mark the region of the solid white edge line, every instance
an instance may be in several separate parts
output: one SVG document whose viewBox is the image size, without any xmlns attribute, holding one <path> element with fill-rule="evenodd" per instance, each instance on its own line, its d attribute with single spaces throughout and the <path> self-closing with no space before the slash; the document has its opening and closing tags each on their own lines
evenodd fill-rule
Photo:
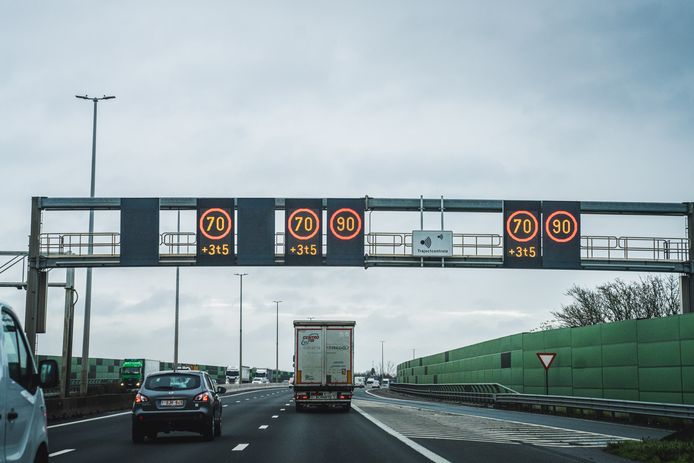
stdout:
<svg viewBox="0 0 694 463">
<path fill-rule="evenodd" d="M 242 443 L 237 445 L 231 450 L 234 451 L 242 451 L 246 449 L 249 445 L 249 443 Z"/>
<path fill-rule="evenodd" d="M 440 456 L 401 434 L 362 410 L 357 406 L 353 404 L 352 408 L 381 429 L 390 435 L 394 437 L 423 456 L 436 463 L 451 463 L 450 461 Z"/>
<path fill-rule="evenodd" d="M 124 412 L 97 417 L 82 420 L 56 424 L 48 426 L 47 425 L 47 429 L 52 429 L 71 425 L 88 422 L 105 419 L 131 414 L 132 414 L 132 411 Z"/>
<path fill-rule="evenodd" d="M 445 410 L 445 412 L 453 415 L 464 416 L 516 424 L 519 424 L 527 426 L 533 426 L 556 430 L 567 431 L 574 433 L 580 433 L 632 441 L 642 441 L 640 439 L 601 433 L 590 431 L 586 431 L 541 424 L 490 417 L 460 412 Z M 389 401 L 408 402 L 407 400 L 382 397 L 365 391 L 369 395 L 384 400 L 380 403 L 388 404 Z M 436 410 L 425 408 L 414 404 L 410 405 L 398 404 L 391 403 L 390 405 L 395 405 L 418 410 L 425 410 L 435 412 Z M 359 400 L 358 398 L 354 400 Z"/>
<path fill-rule="evenodd" d="M 49 454 L 49 456 L 50 458 L 58 456 L 72 452 L 73 452 L 77 449 L 65 449 L 60 451 L 59 451 Z"/>
</svg>

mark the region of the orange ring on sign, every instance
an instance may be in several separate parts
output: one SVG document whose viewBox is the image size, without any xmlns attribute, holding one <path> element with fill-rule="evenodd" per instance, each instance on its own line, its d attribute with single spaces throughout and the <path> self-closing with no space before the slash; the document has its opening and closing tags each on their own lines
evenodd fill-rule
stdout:
<svg viewBox="0 0 694 463">
<path fill-rule="evenodd" d="M 545 230 L 550 239 L 558 243 L 565 243 L 570 241 L 576 236 L 578 229 L 578 223 L 574 215 L 566 211 L 562 210 L 559 210 L 552 213 L 547 219 L 545 223 Z M 552 218 L 559 214 L 563 214 L 570 218 L 573 223 L 573 232 L 568 238 L 562 239 L 557 238 L 550 230 L 549 222 Z"/>
<path fill-rule="evenodd" d="M 506 230 L 509 236 L 514 240 L 518 242 L 523 243 L 530 241 L 537 235 L 539 228 L 539 224 L 537 219 L 531 212 L 524 210 L 518 210 L 509 216 L 506 223 Z M 530 236 L 526 238 L 522 239 L 518 238 L 515 234 L 511 232 L 510 227 L 510 222 L 515 216 L 520 214 L 524 214 L 530 216 L 534 223 L 535 228 L 534 233 Z"/>
<path fill-rule="evenodd" d="M 320 220 L 317 215 L 313 210 L 306 208 L 301 208 L 295 210 L 289 217 L 287 223 L 287 229 L 292 236 L 297 239 L 303 241 L 309 240 L 315 236 L 320 228 Z M 302 236 L 298 235 L 292 230 L 291 223 L 292 219 L 300 212 L 307 212 L 312 215 L 316 222 L 316 226 L 314 231 L 310 235 L 306 236 Z"/>
<path fill-rule="evenodd" d="M 329 224 L 330 229 L 333 235 L 337 238 L 341 240 L 350 240 L 357 236 L 361 230 L 362 224 L 361 218 L 359 214 L 353 209 L 349 208 L 341 208 L 333 213 L 330 219 Z M 343 212 L 347 212 L 351 213 L 355 217 L 357 221 L 357 225 L 356 230 L 352 235 L 346 236 L 341 235 L 336 232 L 334 228 L 334 221 L 338 214 Z"/>
<path fill-rule="evenodd" d="M 230 214 L 226 211 L 220 208 L 210 208 L 205 211 L 201 216 L 199 220 L 199 229 L 202 235 L 211 240 L 219 240 L 225 238 L 230 233 L 231 229 L 231 219 Z M 218 212 L 222 214 L 226 217 L 228 226 L 223 234 L 219 236 L 214 236 L 207 233 L 204 228 L 204 218 L 212 212 Z"/>
</svg>

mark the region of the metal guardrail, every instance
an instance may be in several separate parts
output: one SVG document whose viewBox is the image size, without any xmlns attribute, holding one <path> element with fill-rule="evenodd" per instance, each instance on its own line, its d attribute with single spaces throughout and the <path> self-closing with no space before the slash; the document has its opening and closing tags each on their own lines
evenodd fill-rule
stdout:
<svg viewBox="0 0 694 463">
<path fill-rule="evenodd" d="M 563 407 L 575 409 L 586 409 L 620 413 L 655 416 L 682 419 L 694 419 L 694 406 L 689 405 L 647 402 L 619 400 L 614 399 L 588 398 L 569 396 L 556 396 L 521 394 L 497 394 L 495 398 L 495 404 L 518 404 Z"/>
<path fill-rule="evenodd" d="M 498 394 L 506 394 L 515 395 L 517 392 L 507 387 L 497 383 L 492 383 L 448 384 L 433 384 L 421 385 L 396 383 L 390 385 L 390 389 L 394 391 L 417 396 L 446 400 L 493 405 Z"/>
<path fill-rule="evenodd" d="M 577 409 L 601 411 L 626 414 L 694 420 L 694 405 L 660 403 L 584 397 L 548 395 L 522 394 L 496 383 L 464 384 L 404 384 L 396 383 L 389 386 L 392 391 L 423 397 L 496 406 L 522 405 L 560 407 L 571 409 Z"/>
</svg>

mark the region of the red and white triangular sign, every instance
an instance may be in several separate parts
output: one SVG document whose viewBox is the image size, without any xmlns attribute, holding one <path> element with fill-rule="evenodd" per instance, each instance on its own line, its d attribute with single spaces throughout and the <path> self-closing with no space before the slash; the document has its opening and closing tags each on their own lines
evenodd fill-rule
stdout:
<svg viewBox="0 0 694 463">
<path fill-rule="evenodd" d="M 549 369 L 555 358 L 557 354 L 555 353 L 536 353 L 537 356 L 545 369 L 545 370 Z"/>
</svg>

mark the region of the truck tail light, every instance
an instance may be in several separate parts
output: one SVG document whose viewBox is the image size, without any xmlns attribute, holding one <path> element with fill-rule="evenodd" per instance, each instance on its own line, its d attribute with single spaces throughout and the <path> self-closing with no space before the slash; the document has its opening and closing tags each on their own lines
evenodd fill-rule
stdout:
<svg viewBox="0 0 694 463">
<path fill-rule="evenodd" d="M 339 399 L 351 399 L 351 394 L 345 393 L 340 393 L 338 396 Z"/>
<path fill-rule="evenodd" d="M 308 400 L 309 396 L 308 394 L 296 394 L 296 400 Z"/>
<path fill-rule="evenodd" d="M 149 398 L 143 394 L 137 393 L 135 397 L 135 404 L 144 404 L 149 403 Z"/>
</svg>

